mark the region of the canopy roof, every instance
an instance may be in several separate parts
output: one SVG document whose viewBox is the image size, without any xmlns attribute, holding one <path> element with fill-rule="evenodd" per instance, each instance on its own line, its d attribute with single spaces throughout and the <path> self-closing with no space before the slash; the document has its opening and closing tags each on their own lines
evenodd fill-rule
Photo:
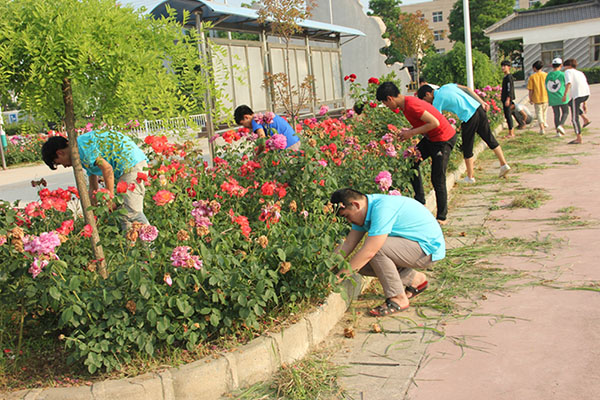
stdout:
<svg viewBox="0 0 600 400">
<path fill-rule="evenodd" d="M 135 10 L 145 6 L 146 12 L 158 17 L 167 15 L 167 6 L 177 10 L 177 17 L 180 21 L 183 10 L 199 13 L 202 21 L 212 21 L 214 29 L 219 29 L 233 31 L 260 32 L 264 29 L 269 30 L 269 22 L 265 25 L 259 24 L 257 10 L 212 2 L 203 0 L 120 0 L 121 5 L 131 5 Z M 313 39 L 328 40 L 334 40 L 338 37 L 347 37 L 366 36 L 362 31 L 355 29 L 326 23 L 310 20 L 303 20 L 297 24 L 303 28 L 302 36 L 307 35 Z M 195 18 L 191 18 L 187 23 L 191 26 L 195 26 Z"/>
</svg>

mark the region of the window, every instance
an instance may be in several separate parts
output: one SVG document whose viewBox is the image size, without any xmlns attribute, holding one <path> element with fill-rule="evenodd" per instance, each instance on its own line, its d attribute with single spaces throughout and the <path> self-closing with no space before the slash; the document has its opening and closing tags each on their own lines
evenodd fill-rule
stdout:
<svg viewBox="0 0 600 400">
<path fill-rule="evenodd" d="M 442 22 L 443 20 L 443 12 L 441 11 L 436 11 L 432 13 L 432 18 L 433 22 Z"/>
<path fill-rule="evenodd" d="M 539 3 L 539 0 L 529 0 L 529 8 L 530 8 L 536 5 L 536 3 Z"/>
<path fill-rule="evenodd" d="M 553 59 L 557 57 L 562 57 L 563 53 L 563 41 L 559 41 L 555 42 L 541 43 L 541 59 L 545 67 L 550 65 Z M 531 66 L 526 66 L 527 68 L 531 68 Z"/>
<path fill-rule="evenodd" d="M 436 49 L 436 53 L 439 54 L 443 54 L 445 53 L 445 49 L 441 48 L 442 49 Z"/>
<path fill-rule="evenodd" d="M 444 36 L 444 31 L 442 30 L 436 30 L 433 32 L 434 36 L 434 41 L 439 41 L 443 40 Z"/>
<path fill-rule="evenodd" d="M 592 60 L 595 61 L 600 61 L 600 35 L 598 35 L 591 38 L 592 40 Z"/>
</svg>

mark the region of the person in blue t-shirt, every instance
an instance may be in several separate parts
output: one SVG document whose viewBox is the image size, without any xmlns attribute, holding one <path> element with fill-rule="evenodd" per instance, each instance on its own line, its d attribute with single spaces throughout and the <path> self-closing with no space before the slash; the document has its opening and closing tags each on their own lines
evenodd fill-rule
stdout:
<svg viewBox="0 0 600 400">
<path fill-rule="evenodd" d="M 127 212 L 121 222 L 122 230 L 127 231 L 133 222 L 149 223 L 143 211 L 143 206 L 145 187 L 142 181 L 138 182 L 138 173 L 143 172 L 147 165 L 148 159 L 142 150 L 128 137 L 120 132 L 112 131 L 91 131 L 77 137 L 77 142 L 80 160 L 89 177 L 89 191 L 92 204 L 96 204 L 94 193 L 98 188 L 98 177 L 103 177 L 105 187 L 109 192 L 110 198 L 114 197 L 115 186 L 116 182 L 126 182 L 128 186 L 135 185 L 134 190 L 128 190 L 123 194 L 124 206 Z M 42 147 L 42 157 L 44 161 L 53 171 L 58 164 L 66 168 L 72 166 L 71 154 L 68 145 L 68 140 L 60 135 L 48 139 Z"/>
<path fill-rule="evenodd" d="M 486 113 L 490 106 L 468 87 L 456 84 L 446 84 L 436 90 L 428 85 L 424 85 L 419 88 L 417 96 L 421 99 L 430 103 L 440 112 L 446 111 L 455 114 L 462 122 L 461 126 L 462 148 L 467 174 L 463 183 L 475 183 L 474 172 L 473 145 L 476 132 L 481 137 L 491 150 L 493 150 L 500 163 L 499 177 L 505 176 L 510 169 L 504 157 L 501 147 L 492 133 Z"/>
<path fill-rule="evenodd" d="M 291 126 L 286 120 L 277 114 L 273 114 L 273 121 L 268 124 L 264 122 L 259 123 L 254 119 L 255 115 L 251 108 L 245 105 L 241 105 L 236 108 L 234 112 L 234 118 L 236 123 L 250 129 L 261 137 L 265 137 L 267 134 L 271 136 L 276 133 L 286 136 L 287 143 L 285 148 L 291 150 L 300 150 L 300 140 Z"/>
<path fill-rule="evenodd" d="M 409 309 L 409 299 L 425 290 L 428 286 L 427 278 L 424 273 L 413 270 L 426 268 L 445 257 L 445 240 L 439 224 L 431 213 L 419 202 L 409 197 L 378 194 L 365 194 L 349 188 L 338 190 L 332 194 L 330 202 L 338 208 L 337 214 L 352 224 L 352 229 L 336 251 L 345 257 L 349 256 L 360 242 L 366 232 L 368 236 L 363 245 L 350 259 L 350 271 L 341 270 L 338 275 L 357 272 L 363 275 L 376 276 L 382 285 L 386 298 L 385 303 L 369 311 L 371 316 L 382 316 Z"/>
</svg>

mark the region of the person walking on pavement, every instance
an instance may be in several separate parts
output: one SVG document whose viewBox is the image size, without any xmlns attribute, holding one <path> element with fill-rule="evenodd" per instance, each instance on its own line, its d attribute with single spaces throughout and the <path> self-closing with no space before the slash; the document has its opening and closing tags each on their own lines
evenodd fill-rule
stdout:
<svg viewBox="0 0 600 400">
<path fill-rule="evenodd" d="M 562 58 L 555 58 L 552 62 L 553 71 L 549 72 L 546 78 L 546 88 L 548 95 L 548 104 L 552 107 L 554 116 L 554 122 L 557 133 L 556 136 L 559 137 L 565 134 L 564 124 L 568 116 L 568 94 L 566 100 L 562 100 L 565 92 L 565 73 L 561 70 L 562 64 Z"/>
<path fill-rule="evenodd" d="M 502 82 L 501 99 L 502 102 L 504 115 L 508 126 L 508 133 L 507 138 L 515 138 L 514 130 L 514 126 L 512 116 L 512 107 L 514 104 L 515 97 L 514 82 L 514 78 L 510 72 L 511 64 L 507 59 L 501 62 L 502 73 L 504 73 L 504 77 Z"/>
<path fill-rule="evenodd" d="M 577 69 L 577 63 L 576 59 L 567 59 L 564 63 L 566 88 L 563 97 L 563 101 L 566 101 L 567 96 L 570 92 L 571 98 L 569 105 L 573 126 L 577 138 L 568 143 L 571 144 L 582 144 L 582 137 L 581 126 L 579 120 L 579 116 L 581 116 L 584 122 L 583 127 L 588 126 L 591 122 L 587 117 L 585 113 L 581 108 L 589 98 L 590 90 L 585 74 Z"/>
<path fill-rule="evenodd" d="M 376 276 L 382 285 L 386 299 L 385 303 L 369 311 L 370 315 L 379 317 L 408 310 L 411 298 L 424 291 L 428 286 L 427 278 L 424 273 L 413 270 L 426 268 L 445 257 L 445 241 L 441 228 L 432 215 L 422 204 L 408 197 L 379 194 L 365 194 L 349 188 L 338 190 L 331 195 L 330 201 L 337 209 L 337 214 L 352 224 L 352 228 L 343 242 L 335 251 L 347 258 L 361 241 L 366 232 L 367 237 L 361 247 L 350 259 L 350 270 L 340 270 L 338 276 L 355 272 L 368 276 Z"/>
<path fill-rule="evenodd" d="M 82 166 L 88 174 L 90 198 L 92 204 L 96 205 L 96 198 L 94 193 L 99 187 L 99 177 L 103 178 L 104 184 L 110 195 L 111 200 L 114 196 L 116 183 L 125 182 L 134 189 L 122 193 L 126 212 L 121 219 L 121 228 L 126 233 L 134 222 L 150 224 L 143 211 L 145 188 L 143 181 L 138 181 L 138 173 L 142 173 L 147 166 L 148 159 L 142 150 L 128 137 L 120 132 L 112 131 L 91 131 L 77 137 L 77 144 Z M 66 168 L 72 166 L 71 155 L 68 140 L 61 136 L 52 136 L 42 145 L 42 158 L 51 170 L 56 170 L 58 164 Z"/>
<path fill-rule="evenodd" d="M 448 210 L 447 203 L 446 171 L 450 154 L 456 142 L 457 138 L 455 130 L 445 117 L 429 103 L 412 96 L 405 96 L 400 94 L 399 90 L 393 82 L 383 82 L 376 91 L 376 99 L 393 111 L 401 110 L 413 128 L 409 129 L 402 129 L 399 134 L 400 140 L 406 140 L 417 135 L 424 135 L 416 146 L 424 160 L 431 157 L 432 161 L 431 174 L 431 181 L 435 191 L 437 208 L 437 218 L 440 224 L 445 224 Z M 416 200 L 425 205 L 425 194 L 420 169 L 420 161 L 414 163 L 412 167 L 416 172 L 411 181 Z"/>
<path fill-rule="evenodd" d="M 545 84 L 547 75 L 542 69 L 544 64 L 539 60 L 533 63 L 532 68 L 534 72 L 529 78 L 527 88 L 529 91 L 529 98 L 530 104 L 534 104 L 535 113 L 538 121 L 540 134 L 545 134 L 545 130 L 548 126 L 546 122 L 547 109 L 548 105 L 548 95 Z"/>
<path fill-rule="evenodd" d="M 476 132 L 495 154 L 500 163 L 499 177 L 504 177 L 510 169 L 505 159 L 501 148 L 492 133 L 486 113 L 490 106 L 468 87 L 456 84 L 447 84 L 436 90 L 427 84 L 418 89 L 419 98 L 431 104 L 440 112 L 447 111 L 454 113 L 462 121 L 461 126 L 462 148 L 467 174 L 464 180 L 465 183 L 475 183 L 473 149 L 475 134 Z"/>
</svg>

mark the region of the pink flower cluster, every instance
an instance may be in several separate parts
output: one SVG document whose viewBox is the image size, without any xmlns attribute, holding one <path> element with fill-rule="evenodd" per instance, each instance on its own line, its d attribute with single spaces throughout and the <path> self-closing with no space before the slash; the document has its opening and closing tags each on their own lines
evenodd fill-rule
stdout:
<svg viewBox="0 0 600 400">
<path fill-rule="evenodd" d="M 151 225 L 149 225 L 143 224 L 138 230 L 139 239 L 146 242 L 151 242 L 155 240 L 158 236 L 158 230 L 155 226 Z"/>
<path fill-rule="evenodd" d="M 29 268 L 28 272 L 31 273 L 33 278 L 35 278 L 41 273 L 42 269 L 46 267 L 49 263 L 49 261 L 45 259 L 39 259 L 36 257 L 32 263 L 30 268 Z"/>
<path fill-rule="evenodd" d="M 390 172 L 386 170 L 382 171 L 376 176 L 375 181 L 379 186 L 380 190 L 384 191 L 388 191 L 392 184 L 392 177 Z"/>
<path fill-rule="evenodd" d="M 319 114 L 320 116 L 324 116 L 329 111 L 329 107 L 327 105 L 323 105 L 320 107 Z"/>
<path fill-rule="evenodd" d="M 194 217 L 196 226 L 199 227 L 203 226 L 207 227 L 212 225 L 210 218 L 214 216 L 220 209 L 220 203 L 214 201 L 210 202 L 207 200 L 194 201 L 193 204 L 194 208 L 191 212 L 192 216 Z"/>
<path fill-rule="evenodd" d="M 286 148 L 287 146 L 287 139 L 284 135 L 280 134 L 275 134 L 268 139 L 267 140 L 265 144 L 266 146 L 269 150 L 274 150 L 278 149 L 281 150 Z"/>
<path fill-rule="evenodd" d="M 266 124 L 268 125 L 272 123 L 275 117 L 275 113 L 268 111 L 270 112 L 262 113 L 258 113 L 254 114 L 253 118 L 256 123 L 259 124 Z"/>
<path fill-rule="evenodd" d="M 55 250 L 61 243 L 58 232 L 53 231 L 51 232 L 46 232 L 42 233 L 38 236 L 29 235 L 24 237 L 23 240 L 24 250 L 34 255 L 46 255 L 53 254 Z"/>
<path fill-rule="evenodd" d="M 202 268 L 202 260 L 200 260 L 199 256 L 190 254 L 191 248 L 188 246 L 179 246 L 174 249 L 170 258 L 173 266 L 177 267 L 190 268 L 194 268 L 198 270 Z"/>
<path fill-rule="evenodd" d="M 397 156 L 397 152 L 395 146 L 391 143 L 389 143 L 384 146 L 385 147 L 386 155 L 393 158 Z"/>
</svg>

